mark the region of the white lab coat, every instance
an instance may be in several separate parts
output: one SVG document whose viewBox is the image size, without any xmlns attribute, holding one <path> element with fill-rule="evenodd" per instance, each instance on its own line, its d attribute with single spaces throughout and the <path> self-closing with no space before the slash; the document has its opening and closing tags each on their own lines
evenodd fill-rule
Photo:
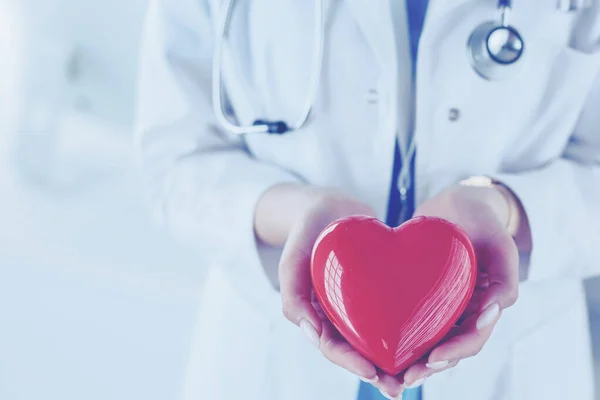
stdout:
<svg viewBox="0 0 600 400">
<path fill-rule="evenodd" d="M 489 342 L 478 356 L 461 362 L 456 369 L 433 376 L 424 386 L 425 400 L 468 400 L 593 399 L 593 385 L 588 324 L 582 278 L 600 272 L 600 214 L 600 12 L 597 6 L 581 15 L 556 12 L 556 0 L 515 1 L 512 20 L 527 41 L 521 71 L 504 82 L 485 82 L 471 68 L 464 53 L 468 35 L 480 22 L 499 17 L 494 0 L 431 0 L 422 36 L 417 75 L 414 120 L 408 37 L 403 55 L 397 55 L 388 0 L 326 0 L 326 41 L 321 83 L 310 123 L 299 131 L 280 136 L 258 135 L 230 139 L 216 124 L 211 105 L 211 62 L 219 0 L 152 0 L 147 21 L 142 59 L 137 146 L 147 179 L 150 204 L 157 217 L 173 231 L 203 250 L 206 257 L 198 262 L 198 268 L 211 268 L 195 350 L 194 368 L 182 397 L 188 400 L 276 400 L 355 400 L 359 380 L 327 362 L 281 314 L 279 296 L 265 278 L 261 262 L 277 262 L 278 252 L 257 247 L 253 233 L 253 210 L 260 195 L 273 184 L 297 181 L 340 188 L 370 204 L 384 219 L 392 170 L 395 133 L 414 130 L 418 146 L 416 172 L 418 204 L 463 177 L 482 174 L 493 175 L 510 186 L 522 200 L 530 220 L 534 244 L 529 276 L 521 285 L 519 302 L 505 313 Z M 296 120 L 306 95 L 312 54 L 313 2 L 294 0 L 239 0 L 224 57 L 224 78 L 229 101 L 240 123 L 249 124 L 256 118 Z"/>
</svg>

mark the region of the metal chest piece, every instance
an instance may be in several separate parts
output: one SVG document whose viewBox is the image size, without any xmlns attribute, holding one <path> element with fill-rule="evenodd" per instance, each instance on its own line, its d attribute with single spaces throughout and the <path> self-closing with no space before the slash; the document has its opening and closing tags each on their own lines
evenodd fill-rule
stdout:
<svg viewBox="0 0 600 400">
<path fill-rule="evenodd" d="M 507 23 L 509 7 L 501 7 L 502 16 L 501 23 L 493 21 L 487 21 L 480 25 L 474 30 L 469 39 L 467 45 L 467 54 L 472 67 L 480 76 L 487 80 L 501 80 L 514 75 L 519 67 L 524 50 L 524 41 L 519 32 Z"/>
</svg>

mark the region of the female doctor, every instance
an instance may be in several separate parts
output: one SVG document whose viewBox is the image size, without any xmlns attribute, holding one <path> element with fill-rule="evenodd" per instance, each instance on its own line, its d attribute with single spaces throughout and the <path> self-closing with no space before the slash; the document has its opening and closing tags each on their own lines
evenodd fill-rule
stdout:
<svg viewBox="0 0 600 400">
<path fill-rule="evenodd" d="M 506 1 L 482 0 L 329 0 L 321 1 L 275 0 L 150 0 L 142 53 L 137 148 L 147 181 L 150 204 L 157 217 L 174 232 L 203 251 L 198 266 L 209 270 L 200 335 L 195 344 L 198 357 L 193 389 L 184 394 L 187 399 L 332 400 L 408 398 L 464 400 L 593 399 L 592 365 L 583 278 L 600 272 L 600 90 L 600 10 L 597 2 L 566 0 Z M 428 357 L 396 377 L 384 375 L 343 341 L 312 302 L 308 264 L 315 237 L 330 221 L 352 214 L 369 214 L 396 226 L 412 215 L 441 216 L 462 225 L 475 244 L 480 272 L 478 289 L 453 338 L 434 349 Z"/>
</svg>

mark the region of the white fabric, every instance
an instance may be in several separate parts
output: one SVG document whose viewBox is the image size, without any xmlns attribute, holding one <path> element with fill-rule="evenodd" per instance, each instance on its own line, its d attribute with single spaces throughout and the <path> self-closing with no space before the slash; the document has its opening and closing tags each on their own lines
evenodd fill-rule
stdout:
<svg viewBox="0 0 600 400">
<path fill-rule="evenodd" d="M 179 235 L 204 250 L 205 258 L 198 261 L 198 268 L 211 268 L 204 308 L 184 399 L 306 400 L 348 400 L 355 399 L 358 379 L 326 362 L 281 314 L 278 294 L 268 286 L 260 261 L 267 253 L 257 249 L 252 230 L 253 207 L 263 191 L 277 182 L 298 181 L 338 187 L 370 204 L 384 218 L 392 169 L 395 132 L 407 132 L 411 118 L 407 103 L 412 94 L 397 95 L 396 87 L 410 88 L 410 69 L 399 75 L 388 0 L 327 1 L 326 48 L 321 85 L 310 124 L 303 129 L 283 136 L 260 135 L 231 140 L 216 126 L 210 101 L 211 60 L 218 0 L 152 0 L 146 27 L 140 86 L 140 107 L 137 149 L 147 177 L 149 201 L 158 218 Z M 424 388 L 425 399 L 497 400 L 546 399 L 593 400 L 589 337 L 582 278 L 600 272 L 600 261 L 594 248 L 600 241 L 600 114 L 600 57 L 598 51 L 600 21 L 597 6 L 583 15 L 555 12 L 555 1 L 516 2 L 512 20 L 528 42 L 519 74 L 503 82 L 486 82 L 473 72 L 465 56 L 465 43 L 474 26 L 498 15 L 493 1 L 431 0 L 421 42 L 417 79 L 415 134 L 419 150 L 416 170 L 417 204 L 464 177 L 481 174 L 495 175 L 512 187 L 524 203 L 531 222 L 534 240 L 530 279 L 521 285 L 520 301 L 505 314 L 483 353 L 428 381 Z M 302 105 L 310 72 L 313 1 L 255 0 L 236 10 L 223 66 L 228 95 L 239 122 L 247 124 L 258 118 L 294 120 Z M 452 122 L 448 117 L 450 108 L 460 109 L 460 118 Z M 372 104 L 373 90 L 378 92 L 376 104 Z"/>
<path fill-rule="evenodd" d="M 397 116 L 399 122 L 408 118 L 407 125 L 398 124 L 407 130 L 398 130 L 397 135 L 402 157 L 402 164 L 408 157 L 408 152 L 413 134 L 414 124 L 413 118 L 415 101 L 414 92 L 414 85 L 413 64 L 418 61 L 412 59 L 411 48 L 411 38 L 409 33 L 410 25 L 408 19 L 410 16 L 407 12 L 407 6 L 404 1 L 390 0 L 390 9 L 394 31 L 395 50 L 397 55 L 396 60 L 398 77 L 404 77 L 404 79 L 398 79 L 397 82 L 399 104 L 404 104 L 407 114 L 398 113 Z M 406 78 L 410 75 L 410 79 Z"/>
</svg>

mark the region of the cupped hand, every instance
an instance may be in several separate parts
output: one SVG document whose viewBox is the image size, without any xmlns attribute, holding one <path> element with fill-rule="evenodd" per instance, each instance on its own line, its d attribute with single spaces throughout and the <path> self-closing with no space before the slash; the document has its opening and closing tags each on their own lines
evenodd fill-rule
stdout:
<svg viewBox="0 0 600 400">
<path fill-rule="evenodd" d="M 474 246 L 478 264 L 478 274 L 475 292 L 465 311 L 449 335 L 423 360 L 407 369 L 403 376 L 407 388 L 420 385 L 424 379 L 437 372 L 453 367 L 461 360 L 477 355 L 483 348 L 490 336 L 503 310 L 513 305 L 518 298 L 519 268 L 518 249 L 507 227 L 510 213 L 508 200 L 498 189 L 471 187 L 457 185 L 443 192 L 420 206 L 416 211 L 415 216 L 432 216 L 444 218 L 461 226 L 469 236 Z"/>
<path fill-rule="evenodd" d="M 282 301 L 283 313 L 288 320 L 299 326 L 311 342 L 332 362 L 356 375 L 364 381 L 370 382 L 390 398 L 397 398 L 403 391 L 401 380 L 378 371 L 375 366 L 351 346 L 339 333 L 327 318 L 317 301 L 312 286 L 310 268 L 312 251 L 316 240 L 325 227 L 337 219 L 353 215 L 375 216 L 373 210 L 364 204 L 343 194 L 328 191 L 319 195 L 293 226 L 284 247 L 279 267 L 279 282 Z"/>
</svg>

